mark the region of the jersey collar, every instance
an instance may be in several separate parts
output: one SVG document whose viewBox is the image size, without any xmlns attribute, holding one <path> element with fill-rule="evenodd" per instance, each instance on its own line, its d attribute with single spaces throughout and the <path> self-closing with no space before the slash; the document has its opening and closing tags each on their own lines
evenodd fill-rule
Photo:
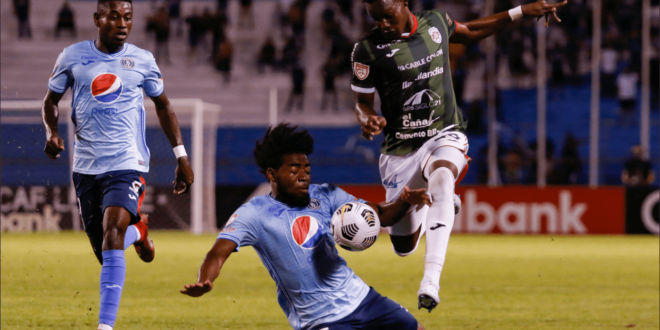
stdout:
<svg viewBox="0 0 660 330">
<path fill-rule="evenodd" d="M 276 204 L 283 206 L 290 209 L 298 209 L 302 208 L 304 209 L 309 207 L 309 205 L 302 207 L 297 207 L 291 206 L 276 199 L 272 196 L 272 193 L 267 193 L 269 194 L 265 195 L 270 202 Z M 310 194 L 310 203 L 312 199 Z"/>
<path fill-rule="evenodd" d="M 279 201 L 272 197 L 271 193 L 268 193 L 266 196 L 269 201 L 276 204 L 284 206 L 288 208 L 292 208 L 290 206 L 284 203 Z"/>
<path fill-rule="evenodd" d="M 401 36 L 401 38 L 408 38 L 413 35 L 416 31 L 418 26 L 418 21 L 415 15 L 413 14 L 412 13 L 414 22 L 413 25 L 411 32 L 407 33 L 403 33 Z"/>
<path fill-rule="evenodd" d="M 109 58 L 115 58 L 123 55 L 126 51 L 129 45 L 125 43 L 122 47 L 122 49 L 114 53 L 110 54 L 101 51 L 97 48 L 95 44 L 95 40 L 90 40 L 90 46 L 93 52 L 97 54 L 98 55 L 103 56 Z"/>
</svg>

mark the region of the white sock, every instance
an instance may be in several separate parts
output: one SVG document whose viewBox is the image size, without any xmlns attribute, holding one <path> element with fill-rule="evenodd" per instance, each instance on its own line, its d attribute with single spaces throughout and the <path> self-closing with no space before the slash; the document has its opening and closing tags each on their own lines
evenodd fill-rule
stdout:
<svg viewBox="0 0 660 330">
<path fill-rule="evenodd" d="M 135 242 L 140 241 L 142 237 L 141 238 L 141 234 L 139 230 L 135 225 L 132 225 L 128 227 L 131 228 L 131 226 L 136 233 L 136 238 Z"/>
<path fill-rule="evenodd" d="M 428 191 L 432 198 L 432 206 L 429 208 L 426 219 L 426 243 L 425 266 L 424 276 L 421 283 L 421 287 L 431 284 L 438 290 L 439 286 L 440 277 L 443 267 L 449 239 L 454 222 L 454 205 L 453 201 L 454 195 L 454 177 L 451 171 L 447 168 L 442 167 L 434 171 L 431 175 L 428 181 Z"/>
<path fill-rule="evenodd" d="M 112 330 L 114 329 L 110 326 L 106 324 L 99 324 L 98 326 L 98 330 Z"/>
</svg>

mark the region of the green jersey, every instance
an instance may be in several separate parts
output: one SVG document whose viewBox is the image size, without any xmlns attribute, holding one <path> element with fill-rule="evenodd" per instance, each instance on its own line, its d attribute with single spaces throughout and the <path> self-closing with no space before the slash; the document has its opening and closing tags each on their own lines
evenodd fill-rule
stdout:
<svg viewBox="0 0 660 330">
<path fill-rule="evenodd" d="M 464 131 L 467 123 L 456 103 L 450 70 L 448 40 L 456 27 L 449 15 L 439 10 L 431 10 L 414 14 L 414 26 L 409 35 L 397 40 L 386 41 L 378 29 L 374 29 L 356 43 L 352 54 L 353 74 L 351 86 L 354 91 L 361 93 L 373 93 L 377 90 L 381 100 L 381 112 L 388 122 L 384 130 L 385 138 L 381 152 L 390 155 L 404 155 L 418 149 L 429 139 L 448 126 L 453 125 L 455 130 Z"/>
</svg>

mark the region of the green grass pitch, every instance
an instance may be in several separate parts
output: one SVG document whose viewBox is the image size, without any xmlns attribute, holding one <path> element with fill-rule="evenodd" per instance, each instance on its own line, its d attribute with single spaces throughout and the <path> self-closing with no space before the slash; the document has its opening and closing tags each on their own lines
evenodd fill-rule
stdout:
<svg viewBox="0 0 660 330">
<path fill-rule="evenodd" d="M 430 314 L 416 308 L 416 293 L 423 270 L 424 245 L 412 256 L 402 258 L 393 254 L 386 235 L 382 235 L 374 247 L 359 253 L 340 251 L 348 263 L 367 283 L 404 306 L 428 329 L 625 329 L 659 329 L 659 238 L 647 236 L 590 237 L 510 236 L 455 236 L 451 238 L 446 266 L 443 274 L 440 306 Z M 196 299 L 181 295 L 178 291 L 184 284 L 195 281 L 199 265 L 214 240 L 214 235 L 195 236 L 179 232 L 152 232 L 157 249 L 156 259 L 150 264 L 141 263 L 131 247 L 127 252 L 127 278 L 115 329 L 290 329 L 276 301 L 275 285 L 252 248 L 247 248 L 231 256 L 210 294 Z M 1 329 L 95 329 L 99 307 L 98 287 L 100 268 L 83 233 L 37 234 L 5 234 L 1 236 Z"/>
</svg>

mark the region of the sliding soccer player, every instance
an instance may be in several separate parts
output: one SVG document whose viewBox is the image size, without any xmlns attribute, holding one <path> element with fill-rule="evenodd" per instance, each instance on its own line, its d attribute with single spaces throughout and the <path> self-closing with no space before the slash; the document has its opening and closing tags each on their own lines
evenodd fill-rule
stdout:
<svg viewBox="0 0 660 330">
<path fill-rule="evenodd" d="M 254 154 L 261 173 L 265 175 L 271 186 L 271 194 L 256 197 L 240 207 L 230 218 L 201 266 L 197 283 L 186 285 L 181 293 L 198 297 L 212 290 L 213 284 L 231 253 L 238 251 L 239 247 L 253 246 L 277 286 L 278 301 L 290 324 L 295 330 L 352 329 L 414 330 L 423 328 L 407 310 L 397 303 L 381 295 L 362 281 L 338 254 L 330 229 L 332 214 L 344 203 L 357 201 L 368 204 L 378 212 L 382 226 L 390 226 L 400 220 L 410 206 L 430 201 L 424 189 L 410 190 L 406 189 L 397 200 L 377 205 L 359 200 L 340 189 L 326 184 L 320 185 L 311 184 L 311 166 L 307 156 L 313 152 L 313 140 L 306 130 L 299 130 L 284 123 L 268 130 L 263 140 L 257 143 Z"/>
<path fill-rule="evenodd" d="M 356 43 L 352 54 L 353 74 L 351 85 L 356 95 L 356 114 L 364 136 L 369 139 L 383 131 L 386 137 L 381 150 L 380 173 L 388 201 L 396 200 L 401 193 L 404 185 L 414 188 L 427 188 L 432 198 L 432 206 L 411 209 L 401 222 L 389 229 L 394 250 L 400 257 L 414 253 L 422 235 L 426 232 L 425 272 L 418 293 L 418 305 L 431 311 L 439 302 L 439 283 L 455 215 L 460 207 L 460 200 L 454 193 L 454 188 L 461 180 L 468 168 L 468 140 L 464 133 L 467 123 L 456 103 L 451 77 L 448 43 L 473 43 L 496 33 L 509 23 L 522 17 L 546 17 L 546 25 L 550 15 L 559 22 L 556 10 L 568 2 L 553 5 L 540 1 L 465 23 L 456 22 L 446 13 L 436 9 L 413 14 L 409 9 L 407 0 L 365 0 L 368 13 L 375 20 L 376 27 Z M 382 103 L 382 117 L 374 110 L 374 95 L 377 90 Z"/>
<path fill-rule="evenodd" d="M 161 74 L 151 53 L 126 42 L 133 23 L 132 1 L 127 0 L 99 0 L 94 18 L 99 38 L 78 43 L 66 48 L 59 56 L 48 84 L 49 89 L 44 100 L 42 114 L 47 138 L 45 152 L 51 158 L 56 160 L 64 149 L 64 143 L 58 132 L 59 102 L 68 88 L 73 90 L 72 119 L 76 132 L 73 154 L 73 176 L 80 213 L 94 252 L 102 266 L 100 278 L 100 295 L 99 330 L 111 330 L 115 324 L 126 272 L 124 250 L 133 243 L 142 261 L 150 262 L 154 257 L 155 252 L 152 240 L 148 240 L 147 221 L 141 221 L 140 208 L 146 183 L 140 174 L 148 172 L 150 154 L 145 141 L 145 114 L 143 92 L 153 100 L 163 130 L 174 150 L 178 163 L 175 173 L 175 194 L 182 194 L 191 186 L 194 178 L 183 144 L 176 116 L 165 93 Z"/>
</svg>

